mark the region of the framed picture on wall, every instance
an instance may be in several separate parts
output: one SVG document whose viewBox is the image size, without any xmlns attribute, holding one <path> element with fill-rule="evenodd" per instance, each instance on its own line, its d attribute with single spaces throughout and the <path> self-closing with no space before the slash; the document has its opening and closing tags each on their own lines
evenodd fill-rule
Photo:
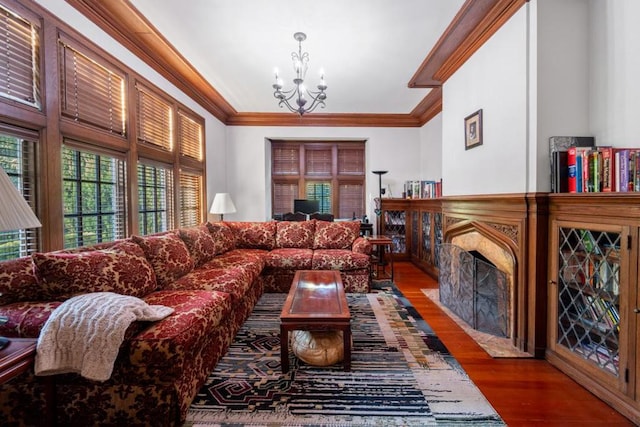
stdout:
<svg viewBox="0 0 640 427">
<path fill-rule="evenodd" d="M 482 145 L 483 141 L 482 132 L 482 109 L 481 109 L 464 118 L 465 142 L 465 150 L 473 148 L 477 146 Z"/>
</svg>

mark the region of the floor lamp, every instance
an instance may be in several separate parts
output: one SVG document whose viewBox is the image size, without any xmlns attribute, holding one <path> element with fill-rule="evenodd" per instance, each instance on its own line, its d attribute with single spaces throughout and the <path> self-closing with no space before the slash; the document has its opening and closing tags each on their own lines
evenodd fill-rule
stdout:
<svg viewBox="0 0 640 427">
<path fill-rule="evenodd" d="M 41 224 L 31 208 L 20 193 L 4 170 L 0 166 L 0 232 L 32 228 L 41 227 Z M 6 347 L 10 342 L 8 338 L 0 337 L 0 349 Z M 8 320 L 5 316 L 0 316 L 0 323 L 4 323 Z"/>
<path fill-rule="evenodd" d="M 217 193 L 214 198 L 210 211 L 211 214 L 219 214 L 222 222 L 223 220 L 223 214 L 236 213 L 236 208 L 231 198 L 229 193 Z"/>
<path fill-rule="evenodd" d="M 382 233 L 381 221 L 382 205 L 382 192 L 383 194 L 382 187 L 382 175 L 387 173 L 388 171 L 377 170 L 372 172 L 377 175 L 378 175 L 379 179 L 379 205 L 377 209 L 375 209 L 375 213 L 377 217 L 377 232 L 376 230 L 377 235 L 381 235 Z"/>
</svg>

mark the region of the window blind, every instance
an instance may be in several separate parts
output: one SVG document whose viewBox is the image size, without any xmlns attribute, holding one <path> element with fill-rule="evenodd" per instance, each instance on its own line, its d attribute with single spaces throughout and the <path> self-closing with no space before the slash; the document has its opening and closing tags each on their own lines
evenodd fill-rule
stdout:
<svg viewBox="0 0 640 427">
<path fill-rule="evenodd" d="M 125 136 L 125 80 L 124 76 L 100 64 L 60 39 L 61 89 L 61 106 L 63 115 L 79 122 L 88 124 L 115 134 Z"/>
<path fill-rule="evenodd" d="M 272 209 L 274 214 L 282 214 L 294 211 L 293 210 L 294 199 L 298 198 L 298 183 L 278 182 L 274 182 L 273 187 L 273 204 Z"/>
<path fill-rule="evenodd" d="M 274 145 L 272 152 L 272 175 L 298 175 L 300 172 L 300 148 L 297 146 L 280 146 Z"/>
<path fill-rule="evenodd" d="M 192 118 L 182 111 L 178 111 L 178 115 L 179 137 L 181 154 L 185 156 L 190 157 L 199 161 L 203 160 L 203 126 Z"/>
<path fill-rule="evenodd" d="M 364 185 L 361 183 L 342 183 L 338 185 L 339 197 L 339 218 L 351 218 L 355 215 L 356 218 L 361 218 L 365 214 L 364 205 L 365 196 L 364 191 Z"/>
<path fill-rule="evenodd" d="M 187 227 L 197 225 L 201 223 L 203 216 L 202 189 L 202 176 L 197 174 L 181 171 L 179 180 L 180 186 L 180 227 Z"/>
<path fill-rule="evenodd" d="M 365 175 L 364 158 L 364 148 L 344 148 L 338 147 L 338 175 Z"/>
<path fill-rule="evenodd" d="M 330 146 L 328 149 L 305 149 L 305 156 L 306 161 L 305 166 L 305 175 L 325 175 L 332 176 L 332 150 Z"/>
<path fill-rule="evenodd" d="M 137 114 L 138 141 L 152 144 L 168 151 L 172 151 L 173 141 L 173 109 L 171 105 L 140 84 L 136 84 L 136 90 L 137 98 L 136 102 Z"/>
<path fill-rule="evenodd" d="M 13 100 L 41 109 L 40 67 L 39 63 L 40 47 L 40 30 L 35 24 L 0 5 L 1 20 L 0 25 L 0 31 L 3 37 L 0 43 L 0 95 Z"/>
</svg>

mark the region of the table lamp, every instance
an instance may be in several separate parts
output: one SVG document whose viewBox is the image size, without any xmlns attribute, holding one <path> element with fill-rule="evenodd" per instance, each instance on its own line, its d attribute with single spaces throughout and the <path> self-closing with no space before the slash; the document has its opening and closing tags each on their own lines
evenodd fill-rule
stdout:
<svg viewBox="0 0 640 427">
<path fill-rule="evenodd" d="M 219 214 L 222 222 L 223 220 L 223 215 L 229 213 L 235 213 L 236 209 L 234 204 L 229 194 L 230 193 L 217 193 L 214 198 L 210 211 L 211 214 Z"/>
<path fill-rule="evenodd" d="M 41 227 L 41 224 L 31 208 L 22 196 L 9 177 L 4 170 L 0 166 L 0 232 L 30 228 Z M 8 338 L 0 337 L 0 349 L 6 347 L 10 342 Z M 6 316 L 0 316 L 0 324 L 7 321 Z"/>
</svg>

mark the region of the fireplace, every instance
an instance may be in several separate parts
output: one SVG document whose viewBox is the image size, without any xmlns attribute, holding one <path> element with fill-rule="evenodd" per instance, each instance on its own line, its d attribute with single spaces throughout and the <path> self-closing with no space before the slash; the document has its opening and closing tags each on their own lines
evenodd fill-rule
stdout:
<svg viewBox="0 0 640 427">
<path fill-rule="evenodd" d="M 440 275 L 439 282 L 441 302 L 468 324 L 475 329 L 496 336 L 506 338 L 511 336 L 509 313 L 510 302 L 508 276 L 478 250 L 467 251 L 460 247 L 453 244 L 441 244 L 439 248 L 440 262 Z"/>
</svg>

